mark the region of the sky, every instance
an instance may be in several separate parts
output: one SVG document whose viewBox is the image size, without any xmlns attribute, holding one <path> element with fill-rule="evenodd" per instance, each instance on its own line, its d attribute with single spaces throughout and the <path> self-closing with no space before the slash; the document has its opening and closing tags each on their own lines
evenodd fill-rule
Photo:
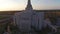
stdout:
<svg viewBox="0 0 60 34">
<path fill-rule="evenodd" d="M 0 0 L 0 11 L 4 11 L 11 10 L 25 10 L 27 3 L 28 0 Z M 33 9 L 38 10 L 45 10 L 56 9 L 60 9 L 60 0 L 31 0 L 31 2 Z"/>
</svg>

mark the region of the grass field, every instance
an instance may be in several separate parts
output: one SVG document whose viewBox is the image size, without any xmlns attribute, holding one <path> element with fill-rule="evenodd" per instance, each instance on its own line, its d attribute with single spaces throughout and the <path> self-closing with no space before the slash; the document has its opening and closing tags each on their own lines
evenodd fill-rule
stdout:
<svg viewBox="0 0 60 34">
<path fill-rule="evenodd" d="M 3 22 L 5 23 L 0 23 L 0 34 L 2 34 L 4 31 L 6 27 L 6 24 L 9 22 Z M 2 20 L 8 18 L 8 16 L 0 16 L 0 20 Z"/>
<path fill-rule="evenodd" d="M 0 20 L 4 19 L 9 18 L 9 16 L 0 16 Z"/>
</svg>

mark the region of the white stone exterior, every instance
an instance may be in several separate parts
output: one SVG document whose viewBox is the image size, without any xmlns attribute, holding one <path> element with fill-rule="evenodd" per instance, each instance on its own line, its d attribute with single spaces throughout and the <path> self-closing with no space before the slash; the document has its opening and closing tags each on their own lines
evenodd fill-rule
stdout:
<svg viewBox="0 0 60 34">
<path fill-rule="evenodd" d="M 31 27 L 31 18 L 32 14 L 29 12 L 23 12 L 19 13 L 16 13 L 15 15 L 16 21 L 16 23 L 22 31 L 24 30 L 25 31 L 32 30 L 30 29 Z"/>
<path fill-rule="evenodd" d="M 44 17 L 44 12 L 35 13 L 35 14 L 28 12 L 24 11 L 26 12 L 16 13 L 15 16 L 15 22 L 19 27 L 22 31 L 28 31 L 29 30 L 30 32 L 31 28 L 31 25 L 35 27 L 36 27 L 37 30 L 39 28 L 40 31 L 41 29 L 43 25 L 42 26 Z M 38 28 L 38 26 L 39 26 L 39 27 Z"/>
<path fill-rule="evenodd" d="M 36 14 L 38 15 L 38 21 L 39 21 L 38 27 L 39 26 L 39 30 L 41 30 L 43 25 L 43 21 L 44 21 L 44 12 L 40 12 Z M 38 22 L 37 23 L 38 23 Z"/>
</svg>

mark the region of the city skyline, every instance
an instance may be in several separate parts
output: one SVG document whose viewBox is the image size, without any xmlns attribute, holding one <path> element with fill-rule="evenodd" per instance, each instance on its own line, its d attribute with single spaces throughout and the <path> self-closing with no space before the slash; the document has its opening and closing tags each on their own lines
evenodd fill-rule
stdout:
<svg viewBox="0 0 60 34">
<path fill-rule="evenodd" d="M 0 11 L 2 11 L 7 10 L 5 11 L 10 10 L 24 10 L 26 8 L 27 2 L 29 0 L 0 0 Z M 56 9 L 60 9 L 60 0 L 31 0 L 31 3 L 33 7 L 33 9 L 38 10 L 45 10 Z"/>
</svg>

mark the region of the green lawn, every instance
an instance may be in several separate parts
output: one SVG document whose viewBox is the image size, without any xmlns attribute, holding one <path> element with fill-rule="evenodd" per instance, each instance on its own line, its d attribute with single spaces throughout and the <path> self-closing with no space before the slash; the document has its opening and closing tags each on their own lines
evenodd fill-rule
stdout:
<svg viewBox="0 0 60 34">
<path fill-rule="evenodd" d="M 0 16 L 0 21 L 2 19 L 9 18 L 9 16 Z"/>
</svg>

